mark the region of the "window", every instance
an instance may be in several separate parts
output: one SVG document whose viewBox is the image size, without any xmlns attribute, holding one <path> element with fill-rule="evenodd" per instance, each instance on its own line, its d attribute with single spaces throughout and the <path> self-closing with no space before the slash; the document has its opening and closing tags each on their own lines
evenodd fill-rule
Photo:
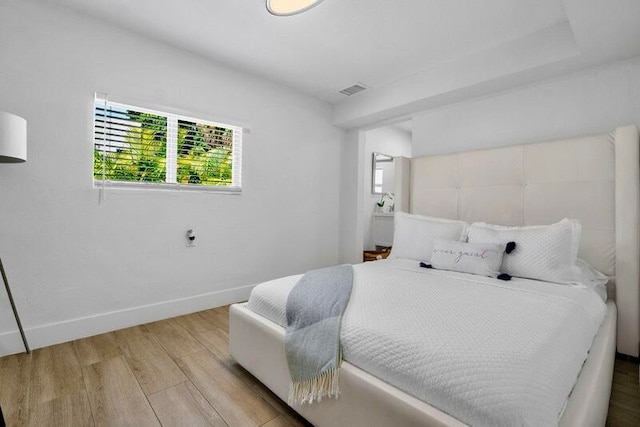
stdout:
<svg viewBox="0 0 640 427">
<path fill-rule="evenodd" d="M 241 157 L 242 131 L 241 127 L 186 117 L 108 101 L 96 95 L 94 106 L 94 150 L 93 169 L 94 183 L 101 186 L 213 190 L 235 192 L 241 192 Z"/>
</svg>

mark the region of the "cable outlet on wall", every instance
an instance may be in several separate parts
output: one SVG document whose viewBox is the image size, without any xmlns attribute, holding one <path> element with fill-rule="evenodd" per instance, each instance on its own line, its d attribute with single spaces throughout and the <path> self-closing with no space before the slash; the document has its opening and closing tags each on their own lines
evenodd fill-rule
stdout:
<svg viewBox="0 0 640 427">
<path fill-rule="evenodd" d="M 195 241 L 196 237 L 194 232 L 193 229 L 188 229 L 186 235 L 186 247 L 194 247 L 196 246 L 196 242 Z"/>
</svg>

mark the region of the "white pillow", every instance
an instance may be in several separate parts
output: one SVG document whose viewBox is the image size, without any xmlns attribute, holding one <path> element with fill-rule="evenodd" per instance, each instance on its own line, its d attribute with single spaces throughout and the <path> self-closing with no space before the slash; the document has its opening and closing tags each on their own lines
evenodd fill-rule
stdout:
<svg viewBox="0 0 640 427">
<path fill-rule="evenodd" d="M 433 243 L 438 238 L 449 240 L 462 241 L 466 240 L 466 235 L 468 224 L 463 221 L 451 220 L 397 212 L 394 217 L 394 234 L 392 250 L 389 258 L 403 258 L 429 262 L 431 258 L 431 254 L 433 250 Z"/>
<path fill-rule="evenodd" d="M 581 227 L 578 221 L 564 218 L 560 222 L 547 226 L 510 227 L 493 225 L 482 223 L 473 223 L 469 229 L 469 242 L 484 242 L 505 244 L 510 241 L 516 242 L 516 249 L 509 255 L 503 258 L 501 272 L 516 277 L 528 278 L 559 283 L 568 283 L 574 281 L 580 275 L 580 271 L 576 264 L 581 232 Z"/>
<path fill-rule="evenodd" d="M 431 258 L 431 264 L 433 268 L 438 269 L 468 273 L 482 276 L 495 277 L 501 274 L 500 269 L 503 261 L 503 257 L 505 250 L 505 244 L 487 243 L 467 243 L 456 241 L 451 241 L 440 239 L 436 239 Z"/>
<path fill-rule="evenodd" d="M 606 303 L 607 299 L 607 291 L 606 286 L 609 281 L 609 278 L 582 259 L 578 259 L 576 264 L 580 271 L 580 277 L 575 281 L 582 284 L 595 291 Z"/>
</svg>

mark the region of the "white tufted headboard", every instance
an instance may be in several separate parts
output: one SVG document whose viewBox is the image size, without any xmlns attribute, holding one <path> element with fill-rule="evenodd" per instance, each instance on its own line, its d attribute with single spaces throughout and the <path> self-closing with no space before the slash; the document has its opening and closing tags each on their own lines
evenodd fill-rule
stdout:
<svg viewBox="0 0 640 427">
<path fill-rule="evenodd" d="M 639 356 L 640 328 L 640 165 L 638 128 L 634 125 L 617 129 L 613 134 L 513 146 L 411 159 L 410 212 L 433 216 L 506 225 L 526 225 L 549 224 L 566 217 L 580 219 L 583 229 L 580 256 L 604 273 L 615 279 L 618 314 L 617 350 L 621 353 L 634 356 Z"/>
</svg>

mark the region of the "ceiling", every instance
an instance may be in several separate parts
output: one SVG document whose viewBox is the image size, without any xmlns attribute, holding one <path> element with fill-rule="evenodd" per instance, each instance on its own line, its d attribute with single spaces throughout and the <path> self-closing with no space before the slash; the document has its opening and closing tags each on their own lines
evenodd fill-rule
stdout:
<svg viewBox="0 0 640 427">
<path fill-rule="evenodd" d="M 413 124 L 411 120 L 405 120 L 407 121 L 403 121 L 395 123 L 394 124 L 395 127 L 403 131 L 408 133 L 412 133 L 413 128 Z"/>
<path fill-rule="evenodd" d="M 263 0 L 236 1 L 222 0 L 120 0 L 98 1 L 76 0 L 49 0 L 110 23 L 282 83 L 329 102 L 336 102 L 345 98 L 337 91 L 358 82 L 375 88 L 416 73 L 435 64 L 454 59 L 540 30 L 567 20 L 562 5 L 558 0 L 393 0 L 326 0 L 316 7 L 302 14 L 288 17 L 276 17 L 267 12 Z"/>
<path fill-rule="evenodd" d="M 327 0 L 303 14 L 285 17 L 272 16 L 266 9 L 264 0 L 107 0 L 33 0 L 58 4 L 94 18 L 285 85 L 335 105 L 334 115 L 336 124 L 356 123 L 351 117 L 370 113 L 371 109 L 415 102 L 410 96 L 440 100 L 442 93 L 471 96 L 479 91 L 469 90 L 464 95 L 460 91 L 483 82 L 493 82 L 487 90 L 501 90 L 498 80 L 521 84 L 540 76 L 586 67 L 604 58 L 608 60 L 640 53 L 640 0 Z M 369 90 L 348 98 L 337 91 L 356 83 L 364 84 Z M 537 74 L 519 80 L 512 77 L 533 69 Z M 556 67 L 559 62 L 572 60 L 572 67 Z M 403 110 L 392 112 L 397 117 L 407 112 Z"/>
</svg>

